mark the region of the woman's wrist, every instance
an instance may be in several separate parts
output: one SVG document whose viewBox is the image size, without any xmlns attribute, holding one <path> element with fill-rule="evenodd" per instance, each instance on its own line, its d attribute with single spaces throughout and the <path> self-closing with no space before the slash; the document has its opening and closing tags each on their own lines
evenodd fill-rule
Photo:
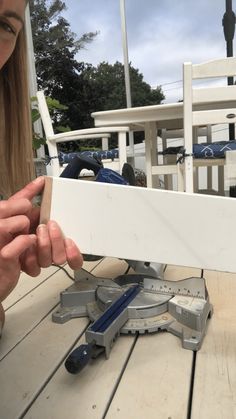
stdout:
<svg viewBox="0 0 236 419">
<path fill-rule="evenodd" d="M 5 319 L 5 313 L 2 305 L 0 302 L 0 338 L 1 336 L 2 330 L 4 325 Z"/>
</svg>

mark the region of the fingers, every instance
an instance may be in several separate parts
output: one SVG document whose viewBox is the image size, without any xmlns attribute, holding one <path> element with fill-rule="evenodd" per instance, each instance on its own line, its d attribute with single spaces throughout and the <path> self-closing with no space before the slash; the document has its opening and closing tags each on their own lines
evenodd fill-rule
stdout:
<svg viewBox="0 0 236 419">
<path fill-rule="evenodd" d="M 22 258 L 21 259 L 21 269 L 27 274 L 33 277 L 35 277 L 39 275 L 41 270 L 38 261 L 36 247 L 35 245 L 32 245 L 25 251 Z"/>
<path fill-rule="evenodd" d="M 40 212 L 40 208 L 38 207 L 33 207 L 30 213 L 28 214 L 27 215 L 30 221 L 30 233 L 35 233 L 37 227 L 39 223 Z"/>
<path fill-rule="evenodd" d="M 48 227 L 49 238 L 50 238 L 52 249 L 52 259 L 54 263 L 60 265 L 65 263 L 66 261 L 66 253 L 65 249 L 64 240 L 61 230 L 57 223 L 54 221 L 49 221 L 47 225 Z"/>
<path fill-rule="evenodd" d="M 82 266 L 83 262 L 83 258 L 78 248 L 74 242 L 71 239 L 67 238 L 64 241 L 65 244 L 66 256 L 69 266 L 74 270 L 79 270 Z"/>
<path fill-rule="evenodd" d="M 22 234 L 27 234 L 29 230 L 30 224 L 29 218 L 23 215 L 18 215 L 8 218 L 4 219 L 0 219 L 0 236 L 6 234 L 12 234 L 12 235 L 21 233 Z"/>
<path fill-rule="evenodd" d="M 45 181 L 44 177 L 39 177 L 27 185 L 22 189 L 11 197 L 9 200 L 13 200 L 21 198 L 25 198 L 31 201 L 33 198 L 35 196 L 42 192 L 45 182 Z"/>
<path fill-rule="evenodd" d="M 3 219 L 8 218 L 17 215 L 26 214 L 32 209 L 32 205 L 29 200 L 25 198 L 20 198 L 22 199 L 13 200 L 9 199 L 9 200 L 0 201 L 0 219 Z"/>
<path fill-rule="evenodd" d="M 52 248 L 48 230 L 47 226 L 43 224 L 39 225 L 36 231 L 37 239 L 38 259 L 38 263 L 41 267 L 45 268 L 50 266 L 52 262 Z"/>
<path fill-rule="evenodd" d="M 18 259 L 28 248 L 34 244 L 36 244 L 36 235 L 20 235 L 15 238 L 9 243 L 1 249 L 0 253 L 0 257 L 4 260 L 6 261 L 8 260 L 9 261 L 13 259 Z"/>
<path fill-rule="evenodd" d="M 38 262 L 41 267 L 47 267 L 54 263 L 58 265 L 63 265 L 66 261 L 72 269 L 77 270 L 81 268 L 83 261 L 82 256 L 77 246 L 72 240 L 67 238 L 65 240 L 60 228 L 55 221 L 49 221 L 47 225 L 39 225 L 36 232 L 37 236 Z"/>
</svg>

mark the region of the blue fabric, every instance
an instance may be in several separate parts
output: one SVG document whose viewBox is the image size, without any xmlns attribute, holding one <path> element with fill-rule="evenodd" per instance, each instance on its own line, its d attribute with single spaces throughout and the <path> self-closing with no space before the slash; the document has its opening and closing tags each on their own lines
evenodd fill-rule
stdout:
<svg viewBox="0 0 236 419">
<path fill-rule="evenodd" d="M 194 158 L 208 158 L 206 159 L 213 158 L 224 158 L 225 156 L 225 152 L 229 150 L 236 150 L 236 141 L 224 141 L 220 142 L 211 143 L 199 144 L 194 144 L 193 147 L 193 152 Z"/>
<path fill-rule="evenodd" d="M 129 183 L 125 180 L 123 176 L 112 170 L 107 168 L 101 168 L 98 173 L 96 177 L 96 181 L 98 182 L 107 183 L 117 184 L 128 185 Z"/>
<path fill-rule="evenodd" d="M 235 140 L 233 141 L 221 141 L 213 143 L 211 143 L 193 144 L 193 157 L 196 158 L 209 159 L 224 158 L 225 156 L 225 152 L 229 150 L 236 150 L 236 142 Z M 182 152 L 183 151 L 183 147 L 181 146 L 179 147 L 169 147 L 164 150 L 162 154 L 166 155 L 167 154 L 177 154 Z"/>
<path fill-rule="evenodd" d="M 59 152 L 59 160 L 60 164 L 63 164 L 70 163 L 75 156 L 82 157 L 87 157 L 94 158 L 100 160 L 110 159 L 113 160 L 119 157 L 119 153 L 118 149 L 111 149 L 113 150 L 97 151 L 91 151 L 75 152 L 67 153 Z"/>
</svg>

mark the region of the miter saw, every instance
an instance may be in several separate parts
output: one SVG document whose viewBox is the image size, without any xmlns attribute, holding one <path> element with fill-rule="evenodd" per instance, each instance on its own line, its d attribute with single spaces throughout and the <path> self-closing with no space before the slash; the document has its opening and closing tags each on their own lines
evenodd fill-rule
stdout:
<svg viewBox="0 0 236 419">
<path fill-rule="evenodd" d="M 83 269 L 76 272 L 74 284 L 61 293 L 61 306 L 53 315 L 53 321 L 63 323 L 72 318 L 87 316 L 92 322 L 85 332 L 86 344 L 81 345 L 70 354 L 65 363 L 66 368 L 71 374 L 76 374 L 88 363 L 91 358 L 96 358 L 100 353 L 104 353 L 108 359 L 114 342 L 119 334 L 137 334 L 152 333 L 165 330 L 179 337 L 184 348 L 196 351 L 200 348 L 206 330 L 207 320 L 212 314 L 213 310 L 206 287 L 204 278 L 198 277 L 192 277 L 178 281 L 168 281 L 163 279 L 163 265 L 157 264 L 147 264 L 140 262 L 133 262 L 133 266 L 139 269 L 139 273 L 118 276 L 114 279 L 99 278 Z"/>
</svg>

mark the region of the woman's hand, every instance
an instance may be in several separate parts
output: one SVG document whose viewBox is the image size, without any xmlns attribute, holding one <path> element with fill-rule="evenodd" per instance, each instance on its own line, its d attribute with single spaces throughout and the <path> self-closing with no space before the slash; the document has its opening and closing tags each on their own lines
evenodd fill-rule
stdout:
<svg viewBox="0 0 236 419">
<path fill-rule="evenodd" d="M 8 202 L 14 201 L 15 202 L 22 199 L 27 199 L 30 203 L 31 204 L 29 209 L 27 213 L 27 217 L 29 218 L 30 224 L 29 231 L 34 233 L 39 222 L 40 208 L 38 207 L 33 207 L 33 206 L 31 202 L 35 197 L 41 193 L 44 187 L 45 181 L 44 177 L 39 177 L 27 185 L 22 189 L 13 195 L 9 198 Z"/>
<path fill-rule="evenodd" d="M 44 184 L 44 177 L 39 177 L 7 200 L 0 202 L 0 303 L 11 292 L 17 283 L 21 270 L 32 276 L 37 276 L 40 272 L 41 267 L 49 267 L 52 263 L 61 264 L 68 263 L 72 269 L 76 270 L 82 266 L 83 260 L 81 253 L 75 244 L 71 239 L 64 238 L 58 225 L 53 221 L 49 221 L 47 225 L 42 225 L 38 226 L 40 208 L 33 208 L 31 200 L 42 191 Z M 32 230 L 37 234 L 30 234 Z"/>
<path fill-rule="evenodd" d="M 41 267 L 47 267 L 54 263 L 59 265 L 68 262 L 69 266 L 74 270 L 78 269 L 82 266 L 83 260 L 82 256 L 78 248 L 72 240 L 67 238 L 64 238 L 60 229 L 57 223 L 53 221 L 49 221 L 47 225 L 42 225 L 38 226 L 39 218 L 40 208 L 34 208 L 32 205 L 26 214 L 30 221 L 29 228 L 29 232 L 36 232 L 37 238 L 37 245 L 31 246 L 25 253 L 21 259 L 22 261 L 22 269 L 28 274 L 32 276 L 37 276 L 40 272 Z M 26 199 L 30 201 L 43 190 L 45 182 L 44 177 L 37 177 L 34 181 L 27 185 L 20 191 L 13 195 L 9 200 L 16 202 L 18 199 Z"/>
<path fill-rule="evenodd" d="M 26 214 L 31 210 L 32 206 L 30 202 L 26 198 L 22 198 L 15 201 L 1 201 L 0 204 L 0 302 L 7 297 L 7 296 L 15 286 L 19 278 L 21 267 L 21 257 L 26 251 L 29 248 L 36 243 L 36 235 L 28 235 L 30 225 L 30 221 Z"/>
<path fill-rule="evenodd" d="M 36 231 L 37 243 L 26 250 L 26 251 L 21 259 L 22 263 L 22 270 L 31 276 L 37 276 L 40 272 L 40 268 L 44 268 L 48 267 L 53 263 L 57 265 L 61 265 L 67 262 L 74 271 L 80 269 L 83 263 L 83 258 L 76 244 L 70 239 L 64 238 L 60 228 L 55 221 L 49 221 L 47 225 L 41 224 L 37 227 Z"/>
<path fill-rule="evenodd" d="M 36 235 L 30 235 L 19 235 L 11 241 L 7 243 L 1 248 L 0 253 L 0 302 L 4 300 L 10 293 L 13 290 L 17 283 L 20 275 L 21 269 L 21 255 L 25 252 L 32 246 L 36 243 Z"/>
</svg>

